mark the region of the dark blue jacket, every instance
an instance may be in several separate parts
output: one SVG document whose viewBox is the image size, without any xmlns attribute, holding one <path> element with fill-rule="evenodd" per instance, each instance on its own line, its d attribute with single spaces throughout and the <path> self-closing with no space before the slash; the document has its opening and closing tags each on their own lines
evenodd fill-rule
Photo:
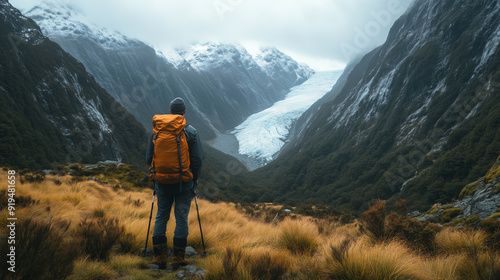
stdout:
<svg viewBox="0 0 500 280">
<path fill-rule="evenodd" d="M 197 132 L 195 128 L 190 125 L 186 125 L 184 129 L 189 149 L 190 161 L 190 169 L 193 174 L 193 180 L 195 184 L 199 178 L 201 174 L 202 164 L 204 156 L 203 152 L 202 145 Z M 146 153 L 146 163 L 150 166 L 152 161 L 154 152 L 153 134 L 151 134 L 148 141 L 148 145 Z M 167 188 L 171 188 L 174 190 L 178 190 L 179 184 L 168 185 L 156 183 L 160 187 L 164 186 Z M 193 185 L 189 183 L 188 185 Z"/>
</svg>

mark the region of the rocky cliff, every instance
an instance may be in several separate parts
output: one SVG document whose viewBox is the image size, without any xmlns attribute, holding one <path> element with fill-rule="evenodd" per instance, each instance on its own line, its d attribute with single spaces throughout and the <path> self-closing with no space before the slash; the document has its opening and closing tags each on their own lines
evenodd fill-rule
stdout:
<svg viewBox="0 0 500 280">
<path fill-rule="evenodd" d="M 278 202 L 309 203 L 323 203 L 346 209 L 363 209 L 371 199 L 408 199 L 412 208 L 425 210 L 436 201 L 444 203 L 459 195 L 461 188 L 486 172 L 498 156 L 500 133 L 499 61 L 500 3 L 496 1 L 443 1 L 417 0 L 393 25 L 385 43 L 366 55 L 346 73 L 332 91 L 305 113 L 294 130 L 294 138 L 276 161 L 255 172 L 251 179 L 266 190 L 260 190 L 251 198 Z"/>
<path fill-rule="evenodd" d="M 459 200 L 452 203 L 442 205 L 438 204 L 431 208 L 429 211 L 422 215 L 418 213 L 413 213 L 419 221 L 428 221 L 446 223 L 451 223 L 457 225 L 461 225 L 465 223 L 467 225 L 473 225 L 482 220 L 490 218 L 500 219 L 500 156 L 495 163 L 485 176 L 468 185 L 463 188 L 459 196 Z"/>
<path fill-rule="evenodd" d="M 134 163 L 143 158 L 145 137 L 144 128 L 87 73 L 83 65 L 53 42 L 44 36 L 36 23 L 23 15 L 5 0 L 0 2 L 0 42 L 2 51 L 0 55 L 0 126 L 1 136 L 0 165 L 5 166 L 38 168 L 66 162 L 94 162 L 100 160 L 121 160 L 125 162 Z"/>
</svg>

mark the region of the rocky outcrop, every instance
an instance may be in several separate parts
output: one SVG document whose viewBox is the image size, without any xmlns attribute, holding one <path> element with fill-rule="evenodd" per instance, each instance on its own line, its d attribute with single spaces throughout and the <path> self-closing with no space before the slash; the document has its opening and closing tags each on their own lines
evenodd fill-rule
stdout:
<svg viewBox="0 0 500 280">
<path fill-rule="evenodd" d="M 500 218 L 499 209 L 500 211 L 500 156 L 497 161 L 484 177 L 466 186 L 460 194 L 460 198 L 458 201 L 444 205 L 437 205 L 423 215 L 416 218 L 420 221 L 427 221 L 459 224 L 464 221 L 468 220 L 477 221 L 486 219 L 492 217 Z"/>
</svg>

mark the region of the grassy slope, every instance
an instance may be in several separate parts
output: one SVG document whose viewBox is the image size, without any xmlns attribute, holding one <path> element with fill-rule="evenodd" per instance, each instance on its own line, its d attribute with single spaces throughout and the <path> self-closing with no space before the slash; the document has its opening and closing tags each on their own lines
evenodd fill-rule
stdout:
<svg viewBox="0 0 500 280">
<path fill-rule="evenodd" d="M 345 226 L 327 221 L 298 216 L 273 223 L 267 223 L 242 213 L 233 203 L 212 203 L 200 199 L 199 206 L 205 240 L 209 254 L 207 258 L 190 257 L 189 261 L 198 267 L 207 268 L 207 279 L 302 279 L 480 279 L 475 276 L 464 276 L 471 266 L 479 271 L 500 271 L 500 257 L 497 253 L 483 249 L 485 234 L 460 232 L 450 229 L 439 233 L 437 255 L 426 255 L 416 252 L 401 242 L 390 240 L 383 243 L 373 243 L 367 234 L 360 231 L 359 221 Z M 150 189 L 136 189 L 128 191 L 90 181 L 76 182 L 67 176 L 47 176 L 43 182 L 22 184 L 19 177 L 16 183 L 16 198 L 19 202 L 16 212 L 18 220 L 31 219 L 48 221 L 56 227 L 62 227 L 70 223 L 64 235 L 67 240 L 73 239 L 81 221 L 86 218 L 95 218 L 103 215 L 108 218 L 117 218 L 127 233 L 133 234 L 132 251 L 126 254 L 113 249 L 108 261 L 93 261 L 83 255 L 76 261 L 71 279 L 131 279 L 175 279 L 175 274 L 155 271 L 146 268 L 151 259 L 137 256 L 136 252 L 144 246 L 152 195 Z M 194 202 L 189 217 L 190 233 L 187 243 L 201 252 L 201 242 Z M 1 209 L 0 216 L 3 231 L 8 213 L 6 209 Z M 167 232 L 169 247 L 171 245 L 174 227 L 169 226 Z M 7 171 L 0 171 L 0 181 L 7 181 Z M 21 204 L 22 200 L 39 202 Z M 0 191 L 6 190 L 6 186 L 2 185 Z M 2 247 L 7 243 L 2 239 Z M 16 250 L 24 250 L 19 245 Z"/>
</svg>

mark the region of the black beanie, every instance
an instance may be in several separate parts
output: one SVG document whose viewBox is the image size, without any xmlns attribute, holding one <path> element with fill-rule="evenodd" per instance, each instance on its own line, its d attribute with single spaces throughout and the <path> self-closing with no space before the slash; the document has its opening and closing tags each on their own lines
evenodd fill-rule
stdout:
<svg viewBox="0 0 500 280">
<path fill-rule="evenodd" d="M 172 113 L 183 114 L 186 108 L 183 98 L 178 97 L 174 99 L 173 99 L 170 104 L 170 109 Z"/>
</svg>

